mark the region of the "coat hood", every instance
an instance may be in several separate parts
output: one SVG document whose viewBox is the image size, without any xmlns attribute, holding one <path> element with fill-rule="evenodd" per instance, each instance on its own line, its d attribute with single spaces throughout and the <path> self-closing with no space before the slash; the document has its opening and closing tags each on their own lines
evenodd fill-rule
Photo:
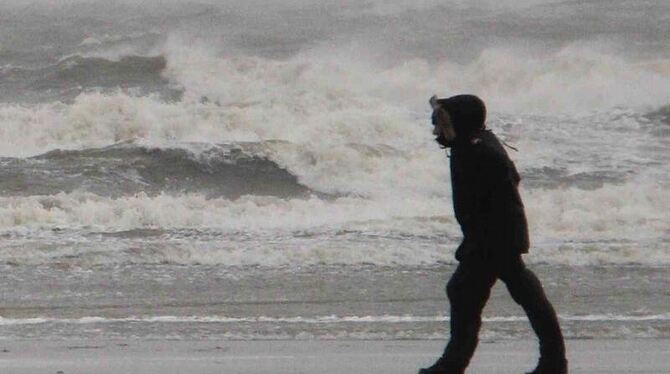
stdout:
<svg viewBox="0 0 670 374">
<path fill-rule="evenodd" d="M 458 95 L 443 99 L 438 99 L 438 103 L 446 110 L 449 115 L 455 130 L 457 139 L 469 139 L 473 133 L 479 130 L 485 129 L 486 113 L 486 108 L 484 103 L 481 99 L 474 95 Z"/>
</svg>

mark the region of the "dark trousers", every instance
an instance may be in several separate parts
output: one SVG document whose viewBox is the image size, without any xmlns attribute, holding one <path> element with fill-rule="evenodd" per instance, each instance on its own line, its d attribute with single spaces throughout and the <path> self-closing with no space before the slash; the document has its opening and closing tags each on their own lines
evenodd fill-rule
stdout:
<svg viewBox="0 0 670 374">
<path fill-rule="evenodd" d="M 498 260 L 464 259 L 458 266 L 447 285 L 447 293 L 451 307 L 450 325 L 451 329 L 451 337 L 444 352 L 447 363 L 458 372 L 463 372 L 468 365 L 478 343 L 478 335 L 481 325 L 481 313 L 489 297 L 491 289 L 497 279 L 502 279 L 515 302 L 523 308 L 540 343 L 540 355 L 542 360 L 557 360 L 565 357 L 565 350 L 563 338 L 555 311 L 545 294 L 540 281 L 533 272 L 527 269 L 520 255 L 512 259 Z"/>
</svg>

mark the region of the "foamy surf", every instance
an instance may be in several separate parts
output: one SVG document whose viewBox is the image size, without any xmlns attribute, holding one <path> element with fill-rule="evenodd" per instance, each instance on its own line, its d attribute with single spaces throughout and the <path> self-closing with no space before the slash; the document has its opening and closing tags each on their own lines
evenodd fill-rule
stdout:
<svg viewBox="0 0 670 374">
<path fill-rule="evenodd" d="M 6 260 L 15 263 L 43 264 L 70 255 L 68 262 L 84 264 L 106 263 L 161 262 L 180 264 L 214 264 L 276 266 L 327 263 L 367 263 L 409 265 L 451 262 L 451 252 L 458 242 L 460 235 L 457 223 L 447 212 L 451 209 L 446 190 L 441 196 L 395 199 L 391 197 L 317 197 L 287 199 L 276 196 L 248 195 L 235 199 L 209 197 L 205 194 L 168 194 L 107 197 L 85 192 L 62 193 L 44 196 L 0 197 L 0 229 L 9 240 L 1 248 Z M 664 212 L 668 209 L 664 188 L 652 187 L 647 190 L 633 183 L 588 190 L 576 188 L 526 191 L 526 199 L 533 245 L 529 259 L 534 262 L 583 265 L 624 264 L 663 265 L 670 261 L 666 249 L 669 221 Z M 51 243 L 51 252 L 30 249 L 38 240 Z M 139 243 L 152 250 L 125 252 L 121 248 L 132 248 Z M 407 246 L 415 249 L 414 256 L 407 256 Z"/>
<path fill-rule="evenodd" d="M 670 207 L 666 192 L 670 185 L 669 58 L 665 1 L 559 2 L 540 0 L 518 2 L 380 1 L 346 4 L 298 1 L 218 4 L 154 1 L 113 3 L 81 1 L 23 3 L 9 0 L 0 5 L 0 41 L 0 263 L 4 294 L 2 337 L 30 338 L 133 337 L 165 339 L 445 339 L 444 282 L 456 263 L 452 253 L 462 237 L 452 212 L 448 160 L 432 139 L 427 97 L 476 93 L 488 103 L 488 127 L 520 152 L 510 152 L 522 175 L 522 193 L 530 224 L 532 247 L 525 259 L 539 275 L 562 315 L 566 336 L 580 338 L 668 338 L 664 269 L 670 262 Z M 529 337 L 529 328 L 515 307 L 494 289 L 495 314 L 488 316 L 484 339 Z"/>
</svg>

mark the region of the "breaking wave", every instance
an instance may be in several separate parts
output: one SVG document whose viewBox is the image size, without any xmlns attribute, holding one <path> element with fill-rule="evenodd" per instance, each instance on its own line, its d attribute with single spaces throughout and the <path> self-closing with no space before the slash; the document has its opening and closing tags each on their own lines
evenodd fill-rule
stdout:
<svg viewBox="0 0 670 374">
<path fill-rule="evenodd" d="M 247 195 L 235 200 L 224 198 L 209 198 L 204 194 L 161 194 L 153 196 L 142 193 L 129 196 L 107 197 L 85 192 L 61 193 L 52 195 L 0 197 L 0 225 L 5 229 L 25 227 L 78 228 L 93 226 L 108 232 L 146 228 L 169 229 L 191 228 L 220 229 L 225 231 L 277 229 L 287 231 L 318 228 L 329 223 L 334 227 L 347 222 L 372 229 L 376 223 L 383 227 L 398 218 L 413 218 L 426 221 L 425 225 L 407 226 L 402 221 L 396 222 L 399 230 L 408 234 L 422 235 L 431 232 L 435 235 L 447 232 L 458 232 L 453 221 L 447 191 L 444 196 L 416 196 L 398 200 L 395 196 L 373 198 L 352 196 L 322 199 L 316 196 L 289 199 L 275 196 Z M 666 213 L 670 208 L 664 188 L 657 186 L 642 187 L 632 183 L 620 186 L 608 186 L 593 190 L 574 188 L 563 190 L 531 190 L 524 193 L 532 233 L 538 242 L 557 241 L 567 237 L 576 241 L 629 240 L 660 238 L 667 235 L 670 221 Z M 297 184 L 292 187 L 303 192 Z M 444 226 L 454 226 L 453 231 Z"/>
<path fill-rule="evenodd" d="M 295 176 L 261 155 L 248 153 L 246 149 L 262 148 L 262 144 L 219 145 L 189 144 L 190 149 L 203 148 L 198 153 L 182 148 L 153 148 L 140 146 L 128 142 L 98 149 L 74 150 L 56 150 L 31 158 L 5 158 L 0 160 L 3 167 L 0 171 L 0 189 L 7 195 L 49 195 L 76 191 L 94 193 L 100 196 L 116 197 L 141 193 L 152 195 L 163 193 L 201 193 L 210 197 L 224 196 L 233 199 L 243 195 L 270 195 L 282 197 L 292 197 L 305 196 L 311 191 L 299 183 Z"/>
<path fill-rule="evenodd" d="M 8 263 L 32 265 L 62 263 L 78 266 L 125 263 L 223 264 L 230 266 L 287 266 L 321 264 L 427 265 L 443 262 L 453 262 L 453 251 L 460 238 L 459 228 L 452 215 L 448 196 L 410 196 L 400 199 L 392 196 L 372 198 L 355 196 L 324 199 L 317 197 L 288 199 L 270 196 L 247 195 L 234 200 L 223 198 L 208 198 L 201 194 L 147 196 L 143 194 L 114 198 L 77 192 L 48 196 L 0 197 L 0 231 L 8 240 L 0 249 L 3 259 Z M 525 193 L 533 246 L 528 257 L 530 262 L 573 265 L 639 264 L 657 266 L 670 263 L 667 246 L 670 241 L 667 194 L 663 188 L 626 184 L 591 190 L 578 189 L 532 190 Z"/>
<path fill-rule="evenodd" d="M 17 240 L 2 248 L 8 262 L 44 263 L 66 259 L 91 263 L 157 262 L 271 265 L 329 263 L 430 264 L 451 259 L 439 245 L 456 243 L 459 230 L 451 215 L 448 163 L 430 135 L 426 97 L 470 91 L 484 97 L 490 109 L 489 127 L 522 150 L 512 155 L 524 178 L 523 194 L 536 247 L 530 258 L 555 264 L 667 263 L 669 165 L 667 107 L 670 94 L 670 62 L 664 57 L 632 59 L 582 41 L 539 53 L 512 47 L 485 48 L 469 59 L 441 55 L 435 58 L 388 58 L 356 41 L 334 45 L 313 43 L 279 60 L 210 43 L 208 38 L 172 32 L 152 56 L 72 55 L 44 68 L 3 67 L 1 89 L 28 88 L 33 91 L 55 91 L 56 99 L 0 105 L 0 230 Z M 33 238 L 54 240 L 52 250 L 35 251 Z M 112 42 L 93 38 L 77 41 L 83 49 Z M 100 235 L 118 247 L 106 247 L 102 240 L 90 248 L 87 235 Z M 171 241 L 189 233 L 202 240 L 191 243 Z M 237 235 L 262 238 L 245 247 Z M 412 238 L 414 253 L 403 252 L 404 238 Z M 140 250 L 132 237 L 147 240 Z M 369 237 L 395 241 L 385 246 Z M 165 90 L 180 94 L 166 100 Z"/>
<path fill-rule="evenodd" d="M 120 89 L 138 94 L 159 93 L 164 98 L 178 98 L 181 92 L 170 87 L 168 80 L 161 75 L 167 63 L 163 56 L 146 57 L 129 55 L 120 57 L 117 61 L 99 57 L 86 57 L 78 55 L 74 55 L 62 59 L 54 65 L 37 68 L 8 67 L 0 69 L 0 77 L 5 83 L 0 86 L 0 97 L 10 101 L 44 101 L 67 101 L 72 100 L 81 93 L 93 91 L 108 91 L 112 89 Z"/>
<path fill-rule="evenodd" d="M 78 84 L 83 86 L 94 87 L 99 86 L 103 87 L 121 85 L 134 85 L 138 86 L 155 82 L 164 82 L 160 75 L 167 65 L 164 57 L 123 56 L 117 61 L 101 58 L 73 56 L 64 59 L 51 69 L 45 78 L 35 83 L 35 87 L 47 87 L 51 85 L 57 85 Z"/>
</svg>

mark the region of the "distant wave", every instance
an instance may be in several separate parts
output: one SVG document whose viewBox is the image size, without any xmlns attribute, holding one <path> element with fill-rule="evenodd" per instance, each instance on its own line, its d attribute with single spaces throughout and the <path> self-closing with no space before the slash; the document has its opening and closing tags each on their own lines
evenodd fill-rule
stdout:
<svg viewBox="0 0 670 374">
<path fill-rule="evenodd" d="M 164 82 L 159 73 L 164 70 L 167 64 L 164 56 L 123 56 L 116 60 L 99 57 L 88 57 L 77 55 L 72 55 L 59 60 L 55 65 L 34 69 L 17 66 L 10 66 L 0 70 L 3 79 L 34 79 L 29 85 L 33 88 L 51 88 L 77 84 L 90 87 L 126 84 L 141 84 L 156 81 Z"/>
<path fill-rule="evenodd" d="M 33 83 L 33 87 L 52 87 L 65 84 L 77 84 L 90 87 L 100 86 L 105 87 L 124 84 L 129 85 L 140 85 L 150 83 L 164 83 L 164 79 L 160 77 L 160 73 L 166 66 L 166 59 L 162 56 L 151 57 L 137 56 L 128 56 L 122 57 L 117 61 L 91 57 L 72 56 L 61 61 L 54 67 L 50 68 L 46 77 L 38 82 Z"/>
<path fill-rule="evenodd" d="M 0 85 L 0 96 L 5 96 L 5 100 L 14 101 L 23 97 L 26 101 L 31 95 L 44 101 L 72 99 L 81 93 L 91 89 L 108 89 L 113 88 L 134 89 L 143 94 L 154 92 L 165 93 L 171 92 L 176 97 L 180 92 L 169 87 L 169 82 L 161 74 L 166 67 L 166 59 L 162 56 L 139 56 L 131 55 L 123 56 L 118 59 L 108 59 L 100 57 L 86 57 L 78 55 L 74 55 L 62 59 L 53 65 L 38 68 L 7 67 L 0 70 L 0 79 L 6 83 Z"/>
<path fill-rule="evenodd" d="M 299 183 L 296 177 L 280 166 L 264 157 L 247 153 L 239 146 L 230 145 L 208 146 L 206 150 L 197 155 L 185 149 L 177 148 L 155 148 L 138 146 L 131 143 L 121 143 L 109 147 L 80 150 L 55 150 L 29 159 L 5 158 L 0 160 L 0 189 L 3 195 L 48 195 L 74 191 L 94 193 L 101 196 L 120 196 L 142 192 L 151 195 L 162 193 L 201 193 L 211 197 L 235 198 L 246 194 L 288 197 L 304 196 L 311 191 Z"/>
</svg>

